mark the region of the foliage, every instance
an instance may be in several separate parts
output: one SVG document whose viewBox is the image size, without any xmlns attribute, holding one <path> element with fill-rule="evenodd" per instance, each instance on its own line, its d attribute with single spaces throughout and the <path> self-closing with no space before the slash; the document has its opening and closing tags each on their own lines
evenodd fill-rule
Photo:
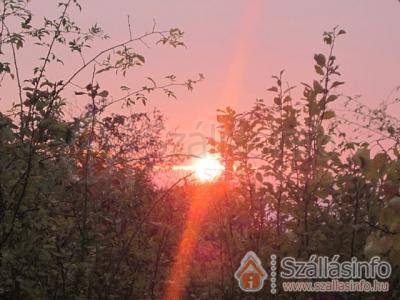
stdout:
<svg viewBox="0 0 400 300">
<path fill-rule="evenodd" d="M 274 253 L 281 257 L 290 256 L 306 259 L 312 254 L 331 256 L 339 253 L 344 260 L 354 256 L 361 260 L 379 254 L 389 261 L 395 269 L 391 281 L 392 295 L 395 299 L 399 292 L 398 279 L 399 257 L 398 238 L 399 232 L 398 195 L 400 185 L 398 143 L 380 151 L 372 151 L 369 142 L 349 141 L 344 124 L 332 108 L 332 104 L 341 98 L 337 90 L 344 82 L 337 79 L 340 75 L 334 49 L 338 38 L 346 32 L 336 29 L 324 33 L 323 37 L 328 49 L 327 55 L 319 53 L 314 56 L 317 79 L 308 84 L 303 82 L 303 98 L 296 102 L 292 96 L 294 88 L 284 81 L 284 70 L 277 76 L 272 76 L 276 84 L 267 90 L 275 95 L 269 105 L 260 98 L 248 112 L 238 113 L 229 107 L 220 111 L 217 120 L 220 125 L 221 141 L 212 140 L 213 151 L 221 153 L 227 169 L 234 174 L 229 177 L 233 186 L 225 208 L 227 223 L 221 230 L 230 228 L 231 235 L 223 235 L 230 240 L 223 244 L 224 251 L 235 254 L 253 250 L 265 258 Z M 378 109 L 372 115 L 364 114 L 370 128 L 375 124 L 381 132 L 391 132 L 394 141 L 398 137 L 393 122 L 394 118 Z M 237 292 L 233 289 L 225 291 L 232 299 Z M 222 264 L 229 267 L 228 255 Z M 229 275 L 228 271 L 225 280 L 228 287 Z M 234 259 L 239 265 L 240 256 Z M 382 139 L 380 134 L 376 139 Z M 268 297 L 268 292 L 263 296 Z"/>
<path fill-rule="evenodd" d="M 179 83 L 174 75 L 168 75 L 161 84 L 148 77 L 149 84 L 139 88 L 122 86 L 122 96 L 112 96 L 109 91 L 102 89 L 98 79 L 99 74 L 110 71 L 127 75 L 130 70 L 145 65 L 145 57 L 136 51 L 134 44 L 155 40 L 156 45 L 184 46 L 180 29 L 158 30 L 155 22 L 151 31 L 135 37 L 129 28 L 130 36 L 126 41 L 102 50 L 90 58 L 86 58 L 86 51 L 97 39 L 110 39 L 96 23 L 85 32 L 70 17 L 70 11 L 83 9 L 76 0 L 57 3 L 61 14 L 54 20 L 45 18 L 42 25 L 29 10 L 29 1 L 7 0 L 3 3 L 1 19 L 1 61 L 0 70 L 3 82 L 8 83 L 8 77 L 17 82 L 17 95 L 19 102 L 13 105 L 8 115 L 0 113 L 0 217 L 1 279 L 0 294 L 2 299 L 28 299 L 135 298 L 139 295 L 153 295 L 159 287 L 156 281 L 159 271 L 167 273 L 160 256 L 171 230 L 167 225 L 170 214 L 158 208 L 157 204 L 165 200 L 169 192 L 154 186 L 153 172 L 156 165 L 169 163 L 164 157 L 175 142 L 165 135 L 162 115 L 157 111 L 150 113 L 115 114 L 108 111 L 109 107 L 118 103 L 128 106 L 139 102 L 146 105 L 152 92 L 159 90 L 169 97 L 175 97 L 174 87 L 182 86 L 190 90 L 204 76 Z M 69 49 L 72 55 L 79 55 L 83 63 L 66 79 L 48 77 L 50 65 L 64 65 L 60 49 Z M 31 76 L 20 71 L 19 52 L 33 44 L 42 48 L 45 54 Z M 71 92 L 87 99 L 86 109 L 69 119 L 64 115 Z M 163 207 L 172 210 L 177 204 L 172 200 Z M 82 84 L 78 79 L 87 74 L 90 69 L 88 81 Z M 177 224 L 182 216 L 177 214 Z"/>
</svg>

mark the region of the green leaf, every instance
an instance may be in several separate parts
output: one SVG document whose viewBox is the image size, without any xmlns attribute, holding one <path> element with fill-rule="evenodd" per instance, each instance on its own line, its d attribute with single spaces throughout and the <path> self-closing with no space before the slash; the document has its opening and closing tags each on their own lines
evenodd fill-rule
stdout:
<svg viewBox="0 0 400 300">
<path fill-rule="evenodd" d="M 362 169 L 366 168 L 370 161 L 370 150 L 367 148 L 360 148 L 356 153 L 353 158 L 354 161 L 361 166 Z"/>
<path fill-rule="evenodd" d="M 327 101 L 327 103 L 335 101 L 338 97 L 337 95 L 330 95 L 327 99 L 326 103 Z"/>
<path fill-rule="evenodd" d="M 342 82 L 336 81 L 332 84 L 331 88 L 334 88 L 344 84 L 346 82 Z"/>
<path fill-rule="evenodd" d="M 329 45 L 333 44 L 332 43 L 332 37 L 330 35 L 326 35 L 324 38 L 324 42 Z"/>
<path fill-rule="evenodd" d="M 322 75 L 324 75 L 324 71 L 322 69 L 319 65 L 315 65 L 314 67 L 317 74 L 324 76 Z"/>
<path fill-rule="evenodd" d="M 100 97 L 106 98 L 109 94 L 110 93 L 106 90 L 104 90 L 98 94 Z"/>
<path fill-rule="evenodd" d="M 272 87 L 266 90 L 269 91 L 274 92 L 278 92 L 278 88 L 274 86 L 275 87 Z"/>
<path fill-rule="evenodd" d="M 140 61 L 143 63 L 145 63 L 145 57 L 139 54 L 136 54 L 136 56 L 139 60 Z"/>
<path fill-rule="evenodd" d="M 327 120 L 328 119 L 334 118 L 336 115 L 334 111 L 326 111 L 324 114 L 324 115 L 323 119 Z"/>
<path fill-rule="evenodd" d="M 325 67 L 326 63 L 326 59 L 324 55 L 322 54 L 315 54 L 314 57 L 315 60 L 320 67 Z"/>
<path fill-rule="evenodd" d="M 314 80 L 313 85 L 314 90 L 317 94 L 322 93 L 324 92 L 324 88 L 322 86 L 319 81 Z"/>
</svg>

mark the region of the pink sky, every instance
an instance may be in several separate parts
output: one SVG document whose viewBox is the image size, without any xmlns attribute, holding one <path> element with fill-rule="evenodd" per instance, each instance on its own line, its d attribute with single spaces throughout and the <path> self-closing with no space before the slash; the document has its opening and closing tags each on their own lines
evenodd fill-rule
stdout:
<svg viewBox="0 0 400 300">
<path fill-rule="evenodd" d="M 172 100 L 156 96 L 149 105 L 149 109 L 155 106 L 165 112 L 170 129 L 179 127 L 178 132 L 185 133 L 185 143 L 196 143 L 199 137 L 192 134 L 200 132 L 206 135 L 211 135 L 211 124 L 215 123 L 216 109 L 229 105 L 241 111 L 251 106 L 255 98 L 270 99 L 266 90 L 273 82 L 270 76 L 277 73 L 282 69 L 286 70 L 288 80 L 294 85 L 314 79 L 313 53 L 324 51 L 321 36 L 323 31 L 338 25 L 348 31 L 337 46 L 337 55 L 346 85 L 342 91 L 348 95 L 361 94 L 366 103 L 375 104 L 386 97 L 394 87 L 400 84 L 399 72 L 400 62 L 400 3 L 395 0 L 378 1 L 374 0 L 346 0 L 326 1 L 316 0 L 298 1 L 276 0 L 183 1 L 173 0 L 152 0 L 140 1 L 126 0 L 108 1 L 89 0 L 82 1 L 85 13 L 73 15 L 85 25 L 99 23 L 111 37 L 110 41 L 100 43 L 99 50 L 109 43 L 125 40 L 128 36 L 126 15 L 130 14 L 135 33 L 140 33 L 151 29 L 154 17 L 161 28 L 179 27 L 185 31 L 185 42 L 189 48 L 172 49 L 158 46 L 146 51 L 141 44 L 138 49 L 146 54 L 147 62 L 144 68 L 123 78 L 103 83 L 104 88 L 117 91 L 120 85 L 141 86 L 143 77 L 152 76 L 159 78 L 172 73 L 183 79 L 202 73 L 206 76 L 206 80 L 196 87 L 192 93 L 178 92 L 179 100 Z M 44 1 L 32 0 L 32 7 L 37 15 L 55 13 L 54 1 Z M 53 70 L 67 75 L 80 60 L 69 60 L 63 70 Z M 34 51 L 23 54 L 22 62 L 32 61 Z M 4 97 L 0 106 L 3 110 L 6 102 Z M 9 93 L 2 87 L 3 97 Z M 73 103 L 83 100 L 72 99 Z"/>
</svg>

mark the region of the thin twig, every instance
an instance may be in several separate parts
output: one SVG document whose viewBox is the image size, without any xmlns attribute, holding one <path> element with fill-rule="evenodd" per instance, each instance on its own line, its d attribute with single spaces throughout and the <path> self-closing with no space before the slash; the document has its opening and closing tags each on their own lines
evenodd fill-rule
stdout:
<svg viewBox="0 0 400 300">
<path fill-rule="evenodd" d="M 128 17 L 128 25 L 129 35 L 129 39 L 132 40 L 133 38 L 131 25 L 130 20 L 130 16 L 128 15 L 127 19 Z"/>
<path fill-rule="evenodd" d="M 391 231 L 387 228 L 385 227 L 381 227 L 377 225 L 367 221 L 365 221 L 366 224 L 375 229 L 391 235 L 395 235 L 399 234 L 399 232 Z"/>
<path fill-rule="evenodd" d="M 97 60 L 100 57 L 106 53 L 107 53 L 118 48 L 126 46 L 133 42 L 140 41 L 145 38 L 152 35 L 157 34 L 163 35 L 161 34 L 166 33 L 168 32 L 166 31 L 161 31 L 157 32 L 153 30 L 152 32 L 142 34 L 140 37 L 134 38 L 118 44 L 107 48 L 103 50 L 98 53 L 84 64 L 84 65 L 77 69 L 65 82 L 59 89 L 57 92 L 58 94 L 66 88 L 76 76 L 77 76 L 85 69 L 91 64 Z"/>
</svg>

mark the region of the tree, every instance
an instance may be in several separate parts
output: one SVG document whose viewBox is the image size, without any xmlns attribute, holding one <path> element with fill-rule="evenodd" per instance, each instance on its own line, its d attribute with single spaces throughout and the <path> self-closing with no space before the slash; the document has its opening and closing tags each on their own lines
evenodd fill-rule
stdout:
<svg viewBox="0 0 400 300">
<path fill-rule="evenodd" d="M 228 170 L 232 171 L 232 189 L 228 191 L 229 199 L 225 209 L 225 217 L 233 233 L 230 237 L 229 251 L 239 264 L 241 256 L 234 254 L 252 250 L 267 258 L 272 253 L 280 256 L 291 256 L 306 259 L 313 253 L 330 256 L 340 254 L 344 260 L 355 256 L 360 259 L 376 255 L 384 256 L 396 267 L 398 224 L 397 212 L 398 174 L 398 152 L 395 145 L 377 152 L 371 157 L 372 151 L 369 143 L 349 140 L 345 122 L 329 107 L 342 96 L 335 90 L 345 83 L 336 79 L 340 74 L 334 51 L 337 39 L 346 32 L 335 28 L 322 36 L 328 48 L 328 55 L 316 54 L 314 69 L 319 77 L 310 84 L 303 83 L 303 98 L 298 101 L 293 100 L 293 87 L 284 80 L 283 71 L 277 76 L 272 76 L 276 84 L 267 90 L 275 94 L 269 103 L 259 98 L 248 112 L 238 113 L 231 108 L 221 111 L 216 120 L 220 123 L 221 139 L 211 141 L 214 151 L 222 154 Z M 397 139 L 394 119 L 386 116 L 382 109 L 376 111 L 370 110 L 356 108 L 356 113 L 364 112 L 363 118 L 369 120 L 367 129 L 377 125 L 376 131 L 392 132 L 392 142 Z M 391 278 L 393 298 L 398 294 L 397 270 Z M 245 245 L 244 249 L 230 247 L 241 243 Z M 229 261 L 225 260 L 223 265 L 229 265 Z"/>
<path fill-rule="evenodd" d="M 149 84 L 140 88 L 121 87 L 122 96 L 112 97 L 108 91 L 101 88 L 101 73 L 113 71 L 125 76 L 129 71 L 145 64 L 145 57 L 136 51 L 134 45 L 138 43 L 148 44 L 156 38 L 155 43 L 175 47 L 183 46 L 183 32 L 177 28 L 159 30 L 155 22 L 151 31 L 135 37 L 129 27 L 129 39 L 111 46 L 87 58 L 85 50 L 93 45 L 96 39 L 110 39 L 97 24 L 85 31 L 70 18 L 70 11 L 83 9 L 77 0 L 58 2 L 60 14 L 55 20 L 45 18 L 41 26 L 32 14 L 28 0 L 6 0 L 2 2 L 0 45 L 1 53 L 0 73 L 4 85 L 9 86 L 9 78 L 17 83 L 17 103 L 12 105 L 10 115 L 0 114 L 0 218 L 1 278 L 0 293 L 2 298 L 30 298 L 34 299 L 53 298 L 132 298 L 154 292 L 154 283 L 149 289 L 149 281 L 138 275 L 139 267 L 153 274 L 155 262 L 150 254 L 164 243 L 169 231 L 165 229 L 159 232 L 152 223 L 164 215 L 154 207 L 169 194 L 155 187 L 151 174 L 156 164 L 168 162 L 162 156 L 173 141 L 164 137 L 163 115 L 156 111 L 152 114 L 135 113 L 128 115 L 110 114 L 107 108 L 118 103 L 128 106 L 138 103 L 146 104 L 151 93 L 158 90 L 174 98 L 174 87 L 182 86 L 190 90 L 203 77 L 178 83 L 174 75 L 168 75 L 162 84 L 149 77 Z M 77 55 L 83 61 L 72 73 L 64 78 L 50 78 L 49 67 L 54 64 L 63 65 L 61 54 L 69 48 L 71 56 Z M 44 55 L 31 75 L 22 70 L 19 60 L 19 52 L 34 44 L 42 48 Z M 84 111 L 69 119 L 64 116 L 68 97 L 72 92 L 89 100 Z M 89 76 L 87 82 L 79 80 L 85 75 Z"/>
</svg>

